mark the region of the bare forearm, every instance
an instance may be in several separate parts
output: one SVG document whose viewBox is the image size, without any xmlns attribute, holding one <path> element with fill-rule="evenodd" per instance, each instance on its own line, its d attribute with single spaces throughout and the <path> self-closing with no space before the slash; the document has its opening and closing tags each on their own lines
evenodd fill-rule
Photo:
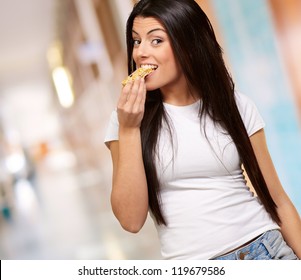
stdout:
<svg viewBox="0 0 301 280">
<path fill-rule="evenodd" d="M 271 195 L 278 208 L 278 213 L 281 220 L 282 221 L 281 230 L 285 240 L 291 248 L 292 248 L 299 258 L 301 258 L 301 224 L 300 217 L 291 201 L 286 193 L 283 188 L 279 179 L 275 168 L 268 150 L 265 138 L 264 130 L 261 129 L 250 137 L 251 142 L 257 159 L 263 175 L 269 189 Z"/>
<path fill-rule="evenodd" d="M 119 135 L 119 151 L 117 171 L 114 177 L 112 195 L 112 207 L 115 214 L 123 227 L 127 230 L 133 232 L 137 232 L 143 225 L 147 216 L 148 208 L 148 196 L 147 185 L 142 155 L 140 132 L 139 128 L 131 129 L 122 129 L 121 127 Z"/>
<path fill-rule="evenodd" d="M 289 246 L 293 249 L 296 255 L 301 259 L 301 222 L 300 217 L 297 211 L 291 202 L 289 202 L 282 205 L 280 206 L 278 210 L 282 223 L 281 227 L 281 231 L 285 240 Z"/>
</svg>

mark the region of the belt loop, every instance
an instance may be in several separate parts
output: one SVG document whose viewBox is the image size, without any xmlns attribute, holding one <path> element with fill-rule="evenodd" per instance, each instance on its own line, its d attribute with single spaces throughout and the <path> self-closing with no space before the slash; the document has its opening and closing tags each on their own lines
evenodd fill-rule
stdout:
<svg viewBox="0 0 301 280">
<path fill-rule="evenodd" d="M 275 255 L 275 254 L 274 250 L 273 250 L 268 242 L 264 239 L 260 242 L 264 245 L 264 246 L 268 252 L 271 257 Z"/>
<path fill-rule="evenodd" d="M 238 250 L 237 255 L 239 260 L 245 260 L 245 257 L 251 252 L 248 251 L 244 252 L 240 251 L 240 253 Z"/>
</svg>

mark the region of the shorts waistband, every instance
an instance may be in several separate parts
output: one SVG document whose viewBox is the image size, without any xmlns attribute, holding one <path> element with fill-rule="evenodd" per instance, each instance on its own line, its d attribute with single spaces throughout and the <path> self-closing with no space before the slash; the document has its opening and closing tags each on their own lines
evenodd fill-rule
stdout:
<svg viewBox="0 0 301 280">
<path fill-rule="evenodd" d="M 232 250 L 231 251 L 221 255 L 220 255 L 215 258 L 220 257 L 222 257 L 227 256 L 234 253 L 239 250 L 242 250 L 247 247 L 251 245 L 251 244 L 256 242 L 264 236 L 268 231 L 266 231 L 252 239 L 240 246 Z"/>
</svg>

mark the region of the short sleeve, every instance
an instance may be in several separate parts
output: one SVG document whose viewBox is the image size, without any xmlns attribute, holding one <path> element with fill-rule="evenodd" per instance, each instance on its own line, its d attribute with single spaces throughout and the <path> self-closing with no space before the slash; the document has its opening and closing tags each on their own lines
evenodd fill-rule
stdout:
<svg viewBox="0 0 301 280">
<path fill-rule="evenodd" d="M 241 116 L 247 131 L 248 135 L 250 136 L 261 129 L 265 127 L 265 123 L 257 108 L 255 104 L 250 98 L 245 95 L 241 93 L 235 92 L 235 96 L 237 105 Z"/>
<path fill-rule="evenodd" d="M 119 125 L 117 113 L 117 110 L 114 110 L 111 114 L 108 125 L 106 131 L 105 137 L 104 139 L 104 143 L 107 145 L 109 142 L 118 140 L 119 138 L 118 133 L 119 135 Z"/>
</svg>

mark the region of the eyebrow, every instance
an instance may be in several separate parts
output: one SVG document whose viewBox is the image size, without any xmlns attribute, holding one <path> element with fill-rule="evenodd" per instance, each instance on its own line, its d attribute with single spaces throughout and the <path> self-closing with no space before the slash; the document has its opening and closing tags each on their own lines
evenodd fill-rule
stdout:
<svg viewBox="0 0 301 280">
<path fill-rule="evenodd" d="M 157 28 L 153 29 L 147 32 L 147 36 L 148 35 L 153 32 L 158 31 L 162 31 L 166 33 L 166 31 L 164 29 L 160 28 Z M 139 35 L 138 32 L 137 32 L 134 30 L 132 30 L 132 32 L 138 35 Z"/>
</svg>

